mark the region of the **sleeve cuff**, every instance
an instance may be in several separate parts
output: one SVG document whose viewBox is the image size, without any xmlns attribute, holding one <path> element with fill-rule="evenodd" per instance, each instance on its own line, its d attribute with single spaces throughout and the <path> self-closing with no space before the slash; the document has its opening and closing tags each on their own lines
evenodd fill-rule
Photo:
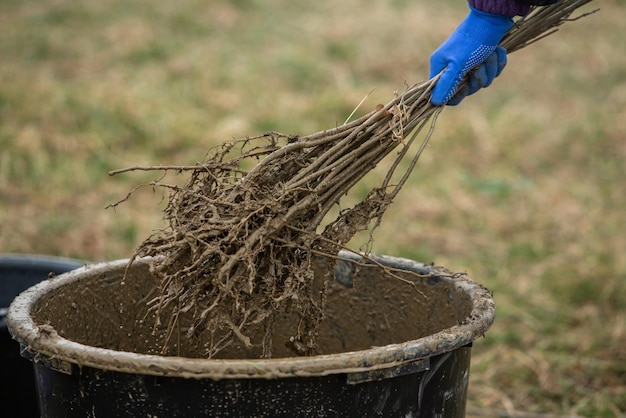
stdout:
<svg viewBox="0 0 626 418">
<path fill-rule="evenodd" d="M 525 16 L 530 11 L 530 6 L 517 0 L 467 0 L 470 6 L 478 10 L 488 13 L 509 16 L 509 17 L 520 16 Z"/>
</svg>

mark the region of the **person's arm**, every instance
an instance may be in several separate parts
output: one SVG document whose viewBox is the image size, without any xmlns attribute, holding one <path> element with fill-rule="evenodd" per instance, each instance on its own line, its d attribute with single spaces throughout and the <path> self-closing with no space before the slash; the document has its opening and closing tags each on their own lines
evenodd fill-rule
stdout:
<svg viewBox="0 0 626 418">
<path fill-rule="evenodd" d="M 455 105 L 461 102 L 465 97 L 474 93 L 480 89 L 489 86 L 505 67 L 507 62 L 506 50 L 498 45 L 501 40 L 513 24 L 513 16 L 525 16 L 529 11 L 531 5 L 544 5 L 554 3 L 559 0 L 468 0 L 470 12 L 457 28 L 441 46 L 430 57 L 430 78 L 441 75 L 432 91 L 431 102 L 435 105 Z M 457 91 L 458 86 L 469 72 L 469 82 Z"/>
</svg>

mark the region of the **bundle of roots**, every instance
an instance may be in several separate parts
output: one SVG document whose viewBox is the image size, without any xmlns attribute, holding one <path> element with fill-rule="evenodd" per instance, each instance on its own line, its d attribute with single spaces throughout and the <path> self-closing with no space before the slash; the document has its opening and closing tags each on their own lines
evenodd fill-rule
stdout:
<svg viewBox="0 0 626 418">
<path fill-rule="evenodd" d="M 331 261 L 359 230 L 373 230 L 406 181 L 431 135 L 436 117 L 442 108 L 432 106 L 429 101 L 431 88 L 437 79 L 412 86 L 389 102 L 354 121 L 307 136 L 293 136 L 272 132 L 231 142 L 211 150 L 203 163 L 187 166 L 129 167 L 110 174 L 136 170 L 176 171 L 189 173 L 188 183 L 182 187 L 155 181 L 151 185 L 170 189 L 169 201 L 164 213 L 168 227 L 153 234 L 138 247 L 132 258 L 152 256 L 153 270 L 161 280 L 160 296 L 153 301 L 151 308 L 159 315 L 169 312 L 163 320 L 172 332 L 180 313 L 192 312 L 194 320 L 187 333 L 190 338 L 208 332 L 211 336 L 206 355 L 211 358 L 234 340 L 248 347 L 262 345 L 264 357 L 270 357 L 275 323 L 285 315 L 298 315 L 297 325 L 288 338 L 299 355 L 314 355 L 319 326 L 324 316 L 324 288 L 313 291 L 312 258 L 323 256 Z M 563 0 L 555 5 L 536 8 L 514 26 L 501 44 L 511 53 L 556 30 L 558 26 L 569 20 L 573 11 L 592 0 Z M 337 211 L 334 219 L 328 220 L 328 214 L 353 187 L 384 158 L 393 151 L 395 155 L 384 180 L 354 206 Z M 252 327 L 262 330 L 261 341 L 253 341 L 248 331 Z"/>
</svg>

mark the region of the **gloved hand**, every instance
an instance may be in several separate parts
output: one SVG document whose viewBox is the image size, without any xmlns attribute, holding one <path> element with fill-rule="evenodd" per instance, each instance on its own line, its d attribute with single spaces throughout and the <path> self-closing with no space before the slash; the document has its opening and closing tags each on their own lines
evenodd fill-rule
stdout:
<svg viewBox="0 0 626 418">
<path fill-rule="evenodd" d="M 506 64 L 506 49 L 497 46 L 500 41 L 513 24 L 513 20 L 508 16 L 486 13 L 470 7 L 470 12 L 466 18 L 441 46 L 430 57 L 430 79 L 443 71 L 432 92 L 431 102 L 438 106 L 445 104 L 456 105 L 466 96 L 474 93 L 482 87 L 488 87 L 495 77 L 499 75 Z M 456 89 L 467 73 L 470 73 L 470 82 L 457 93 Z"/>
</svg>

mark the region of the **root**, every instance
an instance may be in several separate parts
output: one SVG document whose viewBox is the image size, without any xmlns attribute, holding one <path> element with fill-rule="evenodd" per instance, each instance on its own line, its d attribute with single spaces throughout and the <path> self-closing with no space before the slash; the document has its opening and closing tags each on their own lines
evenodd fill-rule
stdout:
<svg viewBox="0 0 626 418">
<path fill-rule="evenodd" d="M 230 344 L 237 342 L 247 348 L 261 344 L 264 357 L 271 357 L 275 322 L 284 316 L 294 314 L 299 318 L 288 343 L 294 352 L 304 355 L 314 355 L 320 324 L 324 317 L 325 286 L 317 293 L 313 291 L 312 261 L 315 257 L 326 256 L 331 262 L 357 232 L 367 230 L 371 233 L 380 223 L 385 212 L 407 180 L 432 134 L 435 121 L 442 108 L 430 105 L 430 93 L 435 79 L 410 87 L 387 104 L 343 125 L 306 136 L 296 136 L 272 132 L 231 142 L 212 149 L 203 163 L 189 166 L 137 166 L 114 171 L 111 175 L 132 171 L 183 172 L 190 177 L 185 187 L 164 184 L 160 179 L 149 185 L 167 189 L 171 194 L 163 215 L 169 227 L 154 233 L 138 247 L 132 257 L 154 256 L 152 270 L 161 280 L 160 296 L 150 304 L 157 316 L 170 315 L 163 323 L 169 324 L 165 345 L 170 344 L 181 313 L 192 312 L 194 320 L 186 332 L 189 339 L 208 332 L 210 336 L 205 355 L 213 357 Z M 511 53 L 548 34 L 570 18 L 572 11 L 591 0 L 565 0 L 555 5 L 537 8 L 512 29 L 502 43 Z M 342 197 L 383 159 L 395 151 L 395 156 L 384 181 L 353 207 L 340 211 L 334 220 L 323 222 Z M 262 341 L 253 341 L 251 329 L 262 329 Z"/>
</svg>

